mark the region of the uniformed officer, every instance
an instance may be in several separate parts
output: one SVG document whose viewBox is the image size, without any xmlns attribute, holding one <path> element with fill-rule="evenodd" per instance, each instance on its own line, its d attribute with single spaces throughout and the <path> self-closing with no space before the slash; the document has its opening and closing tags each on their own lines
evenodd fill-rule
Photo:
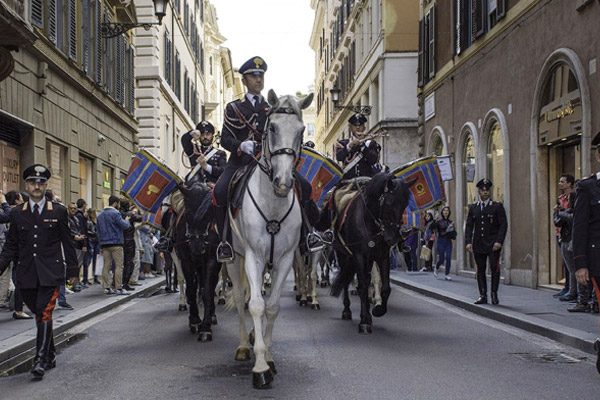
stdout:
<svg viewBox="0 0 600 400">
<path fill-rule="evenodd" d="M 213 187 L 224 170 L 227 160 L 227 156 L 225 152 L 214 147 L 213 144 L 215 128 L 209 121 L 202 121 L 196 125 L 196 129 L 186 133 L 181 137 L 181 141 L 185 154 L 188 158 L 191 166 L 195 167 L 198 163 L 204 171 L 208 185 L 211 189 Z"/>
<path fill-rule="evenodd" d="M 348 121 L 350 132 L 352 137 L 348 139 L 342 139 L 337 142 L 336 147 L 336 159 L 344 164 L 344 174 L 343 179 L 350 179 L 359 176 L 371 177 L 382 171 L 382 168 L 379 162 L 381 147 L 375 140 L 369 139 L 366 130 L 366 125 L 367 119 L 363 114 L 357 113 L 351 116 Z"/>
<path fill-rule="evenodd" d="M 493 183 L 488 179 L 482 179 L 477 184 L 480 201 L 469 206 L 469 210 L 465 230 L 465 237 L 466 249 L 474 254 L 477 271 L 477 280 L 480 296 L 474 304 L 487 304 L 487 293 L 486 270 L 488 258 L 492 277 L 491 288 L 491 298 L 492 304 L 499 304 L 498 295 L 498 290 L 500 278 L 500 253 L 507 231 L 507 220 L 505 210 L 502 203 L 490 200 L 490 190 Z"/>
<path fill-rule="evenodd" d="M 592 281 L 596 292 L 596 297 L 600 300 L 600 180 L 600 171 L 582 180 L 577 184 L 577 191 L 574 209 L 573 225 L 572 232 L 574 260 L 575 264 L 577 281 L 583 285 L 589 285 L 590 280 Z M 596 146 L 595 157 L 600 163 L 600 131 L 592 141 L 592 145 Z M 600 374 L 600 338 L 595 341 L 595 348 L 597 355 L 596 368 Z"/>
<path fill-rule="evenodd" d="M 225 225 L 227 201 L 227 193 L 230 181 L 237 169 L 256 161 L 262 149 L 262 136 L 265 131 L 270 107 L 261 94 L 264 87 L 264 75 L 267 70 L 267 63 L 260 57 L 256 56 L 248 60 L 240 67 L 239 72 L 242 76 L 242 83 L 246 86 L 247 92 L 242 100 L 236 100 L 229 103 L 226 107 L 221 137 L 221 145 L 230 152 L 229 159 L 213 190 L 213 202 L 216 222 L 222 241 L 217 249 L 217 259 L 221 262 L 232 261 L 234 257 L 233 250 L 230 244 L 230 231 L 225 238 L 223 234 Z M 312 188 L 309 182 L 302 176 L 295 174 L 302 188 L 301 206 L 310 221 L 314 223 L 318 218 L 318 209 L 310 197 Z M 313 234 L 308 234 L 306 240 L 308 249 L 312 251 L 322 248 L 323 244 L 320 238 Z"/>
<path fill-rule="evenodd" d="M 36 353 L 32 373 L 35 379 L 42 379 L 46 369 L 54 368 L 56 355 L 53 336 L 52 315 L 59 292 L 59 287 L 65 283 L 65 266 L 70 285 L 77 283 L 79 269 L 73 240 L 70 234 L 67 211 L 64 206 L 46 200 L 44 194 L 51 172 L 42 164 L 35 164 L 23 170 L 23 178 L 26 183 L 26 189 L 30 197 L 28 201 L 15 207 L 10 214 L 10 227 L 4 247 L 0 256 L 0 272 L 4 271 L 13 260 L 16 266 L 17 284 L 20 288 L 24 302 L 35 315 L 37 328 Z"/>
</svg>

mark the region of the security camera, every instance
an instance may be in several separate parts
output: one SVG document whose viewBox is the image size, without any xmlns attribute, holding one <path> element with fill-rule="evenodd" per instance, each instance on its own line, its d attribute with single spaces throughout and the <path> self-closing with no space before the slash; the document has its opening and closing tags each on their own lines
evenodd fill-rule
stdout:
<svg viewBox="0 0 600 400">
<path fill-rule="evenodd" d="M 102 134 L 99 134 L 98 137 L 98 145 L 99 145 L 104 142 L 106 141 L 105 135 L 104 137 Z"/>
</svg>

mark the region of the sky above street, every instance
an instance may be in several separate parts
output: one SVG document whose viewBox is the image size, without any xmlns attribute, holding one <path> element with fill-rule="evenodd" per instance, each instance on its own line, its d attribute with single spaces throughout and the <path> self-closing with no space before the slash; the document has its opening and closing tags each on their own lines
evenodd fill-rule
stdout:
<svg viewBox="0 0 600 400">
<path fill-rule="evenodd" d="M 310 6 L 310 0 L 210 0 L 216 9 L 220 33 L 228 39 L 223 45 L 231 49 L 233 66 L 238 68 L 248 59 L 255 56 L 262 56 L 268 65 L 268 70 L 265 77 L 265 96 L 269 89 L 274 89 L 278 95 L 295 94 L 297 90 L 307 94 L 309 85 L 314 85 L 314 51 L 310 48 L 309 43 L 315 13 Z"/>
</svg>

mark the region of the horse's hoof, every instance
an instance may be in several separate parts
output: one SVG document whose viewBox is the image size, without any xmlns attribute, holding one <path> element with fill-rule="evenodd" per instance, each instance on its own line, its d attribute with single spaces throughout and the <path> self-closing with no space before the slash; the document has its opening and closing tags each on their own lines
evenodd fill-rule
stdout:
<svg viewBox="0 0 600 400">
<path fill-rule="evenodd" d="M 211 324 L 214 325 L 218 325 L 218 321 L 216 315 L 212 315 L 211 318 Z"/>
<path fill-rule="evenodd" d="M 306 306 L 308 302 L 306 301 L 308 300 L 300 300 L 299 306 L 300 305 L 302 307 Z"/>
<path fill-rule="evenodd" d="M 358 291 L 356 289 L 352 289 L 350 292 L 351 295 L 354 296 L 358 296 Z"/>
<path fill-rule="evenodd" d="M 342 314 L 342 320 L 352 320 L 352 315 L 350 311 L 346 312 L 345 310 Z"/>
<path fill-rule="evenodd" d="M 218 301 L 218 305 L 225 305 L 226 303 L 226 302 L 224 298 L 220 298 Z"/>
<path fill-rule="evenodd" d="M 318 304 L 312 304 L 311 308 L 314 310 L 320 310 L 320 305 Z"/>
<path fill-rule="evenodd" d="M 372 314 L 374 317 L 381 317 L 386 314 L 387 310 L 387 308 L 382 306 L 383 305 L 375 305 L 377 306 L 373 307 Z"/>
<path fill-rule="evenodd" d="M 201 342 L 208 342 L 212 341 L 212 332 L 200 332 L 198 336 L 198 341 Z"/>
<path fill-rule="evenodd" d="M 236 350 L 235 361 L 246 361 L 250 360 L 250 349 L 246 348 L 239 348 Z"/>
<path fill-rule="evenodd" d="M 197 333 L 199 331 L 199 327 L 200 323 L 196 324 L 191 324 L 190 322 L 189 326 L 190 332 L 193 334 Z"/>
<path fill-rule="evenodd" d="M 312 303 L 312 296 L 307 296 L 307 301 Z"/>
<path fill-rule="evenodd" d="M 254 329 L 252 329 L 249 334 L 249 342 L 253 347 L 255 343 L 255 338 Z"/>
<path fill-rule="evenodd" d="M 187 310 L 187 306 L 185 305 L 179 305 L 178 310 L 179 311 L 185 311 Z"/>
<path fill-rule="evenodd" d="M 295 300 L 296 298 L 296 300 L 298 303 L 301 299 L 301 295 L 296 295 Z"/>
<path fill-rule="evenodd" d="M 359 324 L 359 328 L 358 330 L 360 334 L 371 334 L 372 332 L 371 325 L 369 324 Z"/>
<path fill-rule="evenodd" d="M 267 363 L 272 374 L 275 375 L 277 374 L 277 372 L 274 361 L 268 361 Z"/>
<path fill-rule="evenodd" d="M 270 386 L 273 380 L 273 374 L 270 369 L 259 373 L 253 372 L 253 387 L 257 389 L 266 389 L 272 387 Z"/>
</svg>

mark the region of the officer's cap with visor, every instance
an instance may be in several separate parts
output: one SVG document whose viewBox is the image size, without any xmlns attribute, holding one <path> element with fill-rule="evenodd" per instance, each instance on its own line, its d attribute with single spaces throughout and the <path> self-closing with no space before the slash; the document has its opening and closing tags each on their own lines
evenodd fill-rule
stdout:
<svg viewBox="0 0 600 400">
<path fill-rule="evenodd" d="M 354 114 L 348 119 L 348 123 L 351 125 L 358 126 L 365 124 L 367 121 L 367 119 L 363 114 L 357 113 L 355 114 Z"/>
<path fill-rule="evenodd" d="M 267 64 L 264 59 L 258 56 L 255 56 L 246 61 L 239 69 L 239 73 L 243 75 L 250 74 L 256 75 L 260 75 L 264 74 L 267 70 Z"/>
<path fill-rule="evenodd" d="M 476 187 L 482 190 L 488 190 L 493 186 L 492 181 L 486 178 L 482 179 L 476 184 Z"/>
<path fill-rule="evenodd" d="M 50 170 L 43 165 L 39 164 L 34 164 L 24 169 L 22 176 L 24 181 L 31 182 L 44 183 L 50 179 L 51 175 Z"/>
<path fill-rule="evenodd" d="M 215 130 L 214 126 L 209 122 L 207 121 L 201 121 L 201 122 L 197 124 L 196 129 L 197 130 L 201 133 L 206 133 L 206 132 L 214 134 Z"/>
</svg>

